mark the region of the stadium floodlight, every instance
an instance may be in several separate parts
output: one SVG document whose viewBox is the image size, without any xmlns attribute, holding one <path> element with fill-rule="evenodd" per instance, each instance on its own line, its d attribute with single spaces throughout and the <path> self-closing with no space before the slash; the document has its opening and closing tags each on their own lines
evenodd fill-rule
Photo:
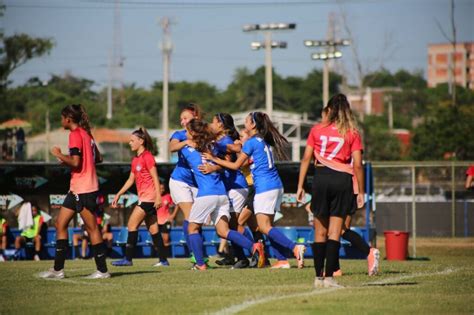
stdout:
<svg viewBox="0 0 474 315">
<path fill-rule="evenodd" d="M 263 32 L 265 37 L 265 42 L 251 42 L 251 49 L 257 51 L 255 50 L 265 49 L 265 78 L 266 94 L 265 98 L 266 108 L 266 112 L 269 117 L 272 117 L 273 107 L 272 82 L 272 61 L 271 50 L 275 48 L 287 48 L 287 43 L 282 41 L 272 41 L 272 32 L 277 31 L 292 30 L 296 28 L 296 23 L 264 23 L 262 24 L 246 24 L 242 27 L 243 32 Z"/>
</svg>

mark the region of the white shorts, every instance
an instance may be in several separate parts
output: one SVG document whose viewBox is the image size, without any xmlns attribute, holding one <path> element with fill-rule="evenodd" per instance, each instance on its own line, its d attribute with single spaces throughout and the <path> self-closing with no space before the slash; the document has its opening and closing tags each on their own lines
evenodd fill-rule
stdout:
<svg viewBox="0 0 474 315">
<path fill-rule="evenodd" d="M 227 195 L 213 195 L 209 196 L 197 197 L 194 201 L 193 205 L 191 209 L 190 214 L 188 221 L 191 222 L 201 224 L 208 222 L 209 215 L 213 223 L 216 224 L 223 215 L 230 219 L 229 209 L 230 205 Z"/>
<path fill-rule="evenodd" d="M 190 203 L 194 202 L 195 197 L 197 194 L 197 190 L 199 190 L 195 187 L 190 186 L 187 184 L 183 182 L 175 180 L 171 178 L 170 177 L 169 183 L 169 187 L 171 196 L 174 203 L 177 204 L 184 202 L 190 202 Z"/>
<path fill-rule="evenodd" d="M 248 195 L 248 189 L 246 188 L 240 188 L 238 189 L 232 189 L 228 192 L 228 196 L 230 201 L 230 212 L 240 213 L 242 210 L 245 204 L 246 199 Z"/>
<path fill-rule="evenodd" d="M 280 206 L 282 201 L 283 193 L 283 188 L 277 189 L 255 194 L 254 201 L 254 213 L 256 214 L 261 213 L 266 214 L 273 215 L 280 210 Z"/>
</svg>

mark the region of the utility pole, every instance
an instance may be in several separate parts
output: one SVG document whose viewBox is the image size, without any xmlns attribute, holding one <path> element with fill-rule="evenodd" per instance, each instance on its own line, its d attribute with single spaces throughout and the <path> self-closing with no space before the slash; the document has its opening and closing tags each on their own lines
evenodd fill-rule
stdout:
<svg viewBox="0 0 474 315">
<path fill-rule="evenodd" d="M 272 41 L 272 31 L 283 30 L 292 30 L 296 28 L 296 24 L 292 23 L 269 23 L 267 24 L 250 24 L 244 25 L 243 30 L 245 32 L 264 31 L 264 42 L 251 42 L 251 50 L 258 50 L 264 48 L 265 50 L 265 108 L 267 115 L 271 118 L 273 114 L 273 98 L 272 75 L 272 48 L 287 48 L 287 42 L 282 42 Z"/>
<path fill-rule="evenodd" d="M 123 87 L 123 80 L 122 71 L 123 67 L 124 59 L 122 55 L 121 44 L 121 31 L 120 8 L 120 0 L 115 0 L 114 10 L 113 29 L 113 43 L 111 57 L 109 57 L 109 78 L 107 96 L 107 111 L 106 118 L 110 120 L 113 115 L 113 88 L 116 83 L 119 83 L 121 89 L 120 94 L 121 104 L 123 105 L 125 102 Z"/>
<path fill-rule="evenodd" d="M 170 33 L 170 22 L 169 18 L 165 17 L 160 20 L 163 31 L 163 40 L 160 46 L 163 56 L 163 101 L 162 108 L 163 110 L 162 115 L 162 119 L 163 137 L 161 155 L 164 161 L 167 162 L 169 161 L 169 151 L 168 147 L 169 131 L 169 106 L 168 95 L 169 69 L 170 59 L 172 51 L 172 45 Z"/>
</svg>

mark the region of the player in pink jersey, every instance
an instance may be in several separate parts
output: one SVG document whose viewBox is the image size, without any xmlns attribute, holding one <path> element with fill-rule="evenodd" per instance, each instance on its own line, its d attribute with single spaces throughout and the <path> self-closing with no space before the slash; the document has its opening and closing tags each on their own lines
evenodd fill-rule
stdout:
<svg viewBox="0 0 474 315">
<path fill-rule="evenodd" d="M 80 213 L 90 238 L 93 253 L 97 267 L 97 271 L 87 277 L 93 279 L 110 278 L 106 264 L 106 249 L 94 215 L 97 208 L 97 199 L 98 183 L 95 164 L 97 159 L 94 140 L 91 134 L 89 119 L 83 105 L 67 105 L 61 112 L 61 123 L 64 129 L 70 130 L 69 139 L 69 155 L 64 155 L 56 145 L 51 149 L 51 153 L 62 163 L 71 168 L 71 178 L 69 191 L 59 212 L 56 222 L 56 249 L 54 267 L 48 271 L 40 273 L 41 278 L 64 278 L 64 262 L 66 258 L 68 246 L 68 225 L 76 212 Z"/>
<path fill-rule="evenodd" d="M 467 189 L 473 189 L 474 187 L 473 183 L 474 184 L 473 180 L 474 176 L 474 165 L 471 165 L 466 172 L 466 176 L 465 187 Z"/>
<path fill-rule="evenodd" d="M 160 185 L 161 201 L 162 199 L 161 207 L 157 209 L 157 220 L 160 232 L 162 236 L 165 250 L 168 256 L 170 255 L 170 238 L 171 222 L 173 221 L 176 214 L 177 210 L 174 206 L 174 204 L 170 194 L 166 191 L 165 186 L 162 182 Z M 155 266 L 161 266 L 163 262 L 159 261 Z M 173 213 L 170 215 L 170 209 L 173 209 Z"/>
<path fill-rule="evenodd" d="M 138 227 L 144 220 L 151 235 L 153 243 L 159 255 L 161 265 L 168 266 L 167 255 L 164 246 L 162 237 L 158 226 L 156 209 L 162 205 L 159 179 L 153 154 L 154 148 L 152 140 L 146 129 L 140 128 L 132 133 L 129 143 L 132 151 L 136 152 L 136 156 L 132 160 L 130 176 L 113 200 L 112 206 L 116 207 L 121 196 L 135 183 L 139 200 L 138 204 L 131 213 L 128 223 L 128 234 L 125 258 L 121 260 L 112 262 L 113 266 L 133 266 L 132 260 L 135 252 L 135 248 L 138 240 Z"/>
<path fill-rule="evenodd" d="M 360 208 L 364 205 L 364 175 L 362 165 L 362 145 L 356 121 L 350 109 L 349 103 L 343 94 L 339 94 L 332 97 L 323 111 L 323 122 L 314 126 L 309 135 L 305 152 L 301 164 L 298 183 L 297 198 L 302 203 L 305 193 L 303 186 L 309 165 L 314 155 L 316 163 L 312 192 L 312 210 L 314 214 L 315 236 L 315 241 L 312 245 L 316 275 L 314 287 L 336 287 L 340 286 L 333 280 L 333 274 L 336 270 L 339 259 L 340 238 L 346 216 L 350 214 L 355 207 Z"/>
</svg>

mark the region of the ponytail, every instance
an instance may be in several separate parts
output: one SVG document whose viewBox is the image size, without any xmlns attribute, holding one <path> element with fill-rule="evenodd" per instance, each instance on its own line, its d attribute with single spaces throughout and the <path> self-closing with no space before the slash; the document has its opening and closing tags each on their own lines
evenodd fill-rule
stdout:
<svg viewBox="0 0 474 315">
<path fill-rule="evenodd" d="M 215 115 L 216 119 L 223 125 L 224 133 L 230 137 L 235 141 L 236 140 L 240 139 L 240 135 L 235 126 L 233 117 L 230 114 L 226 113 L 219 113 Z"/>
<path fill-rule="evenodd" d="M 260 112 L 252 112 L 250 115 L 257 131 L 257 134 L 261 136 L 265 141 L 268 144 L 274 147 L 277 158 L 281 160 L 288 160 L 289 158 L 287 151 L 285 150 L 289 145 L 287 140 L 275 127 L 270 119 L 267 114 Z"/>
<path fill-rule="evenodd" d="M 143 140 L 143 145 L 145 148 L 147 150 L 153 154 L 154 155 L 158 154 L 157 153 L 157 151 L 153 141 L 151 137 L 147 131 L 146 128 L 142 127 L 140 127 L 140 128 L 134 131 L 133 132 L 132 134 L 139 138 Z"/>
<path fill-rule="evenodd" d="M 350 105 L 345 95 L 343 94 L 336 94 L 329 100 L 327 106 L 323 110 L 327 117 L 327 122 L 330 124 L 335 124 L 338 131 L 343 137 L 350 131 L 359 132 L 359 128 L 356 120 L 350 108 Z"/>
</svg>

